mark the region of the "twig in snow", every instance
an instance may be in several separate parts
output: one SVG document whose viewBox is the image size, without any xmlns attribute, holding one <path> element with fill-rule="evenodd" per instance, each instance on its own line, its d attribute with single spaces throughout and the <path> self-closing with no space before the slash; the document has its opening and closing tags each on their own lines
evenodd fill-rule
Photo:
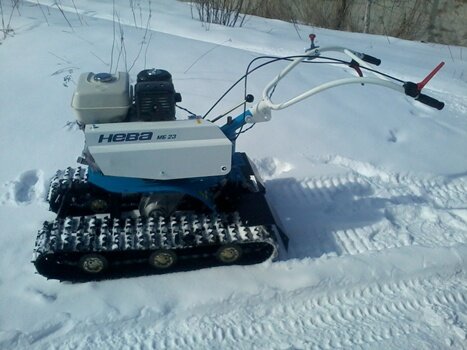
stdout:
<svg viewBox="0 0 467 350">
<path fill-rule="evenodd" d="M 109 66 L 109 63 L 106 62 L 98 56 L 93 52 L 89 52 L 100 61 L 107 66 Z"/>
<path fill-rule="evenodd" d="M 48 53 L 59 59 L 68 64 L 72 64 L 73 63 L 64 58 L 59 56 L 54 53 L 50 51 L 48 51 Z"/>
<path fill-rule="evenodd" d="M 217 48 L 221 46 L 227 42 L 231 41 L 230 37 L 229 39 L 228 39 L 221 43 L 216 45 L 204 53 L 195 60 L 184 72 L 185 75 L 197 62 L 198 62 L 204 57 L 211 52 Z"/>
<path fill-rule="evenodd" d="M 454 63 L 454 58 L 451 50 L 450 45 L 447 45 L 451 58 Z"/>
<path fill-rule="evenodd" d="M 147 52 L 152 38 L 153 32 L 150 32 L 150 34 L 148 42 L 145 49 L 144 64 L 144 69 L 148 68 L 147 67 L 146 65 L 147 59 Z"/>
<path fill-rule="evenodd" d="M 127 63 L 127 56 L 124 38 L 124 31 L 118 14 L 116 14 L 117 19 L 118 21 L 120 36 L 120 48 L 118 56 L 116 65 L 115 72 L 117 72 L 120 60 L 123 54 L 123 56 L 125 67 L 125 71 L 128 72 Z"/>
<path fill-rule="evenodd" d="M 134 6 L 134 0 L 129 0 L 130 6 L 132 12 L 134 23 L 135 28 L 137 27 L 136 18 L 136 16 Z"/>
<path fill-rule="evenodd" d="M 9 33 L 15 32 L 14 31 L 10 25 L 14 11 L 17 10 L 19 15 L 21 15 L 19 11 L 19 8 L 20 0 L 12 0 L 11 2 L 13 6 L 10 13 L 7 23 L 5 25 L 4 17 L 4 13 L 2 1 L 0 1 L 0 9 L 2 13 L 2 23 L 3 39 L 5 39 Z"/>
<path fill-rule="evenodd" d="M 113 18 L 112 22 L 113 30 L 113 38 L 111 51 L 110 68 L 109 72 L 111 73 L 112 72 L 113 64 L 113 60 L 115 45 L 115 0 L 112 1 L 113 5 Z"/>
<path fill-rule="evenodd" d="M 74 30 L 70 22 L 66 16 L 63 10 L 59 4 L 60 3 L 56 1 L 54 4 L 59 10 L 66 21 L 71 29 L 74 31 Z"/>
<path fill-rule="evenodd" d="M 37 4 L 39 8 L 42 13 L 45 20 L 48 26 L 49 26 L 48 18 L 47 17 L 43 9 L 42 8 L 41 3 L 40 5 L 39 0 L 37 0 Z"/>
<path fill-rule="evenodd" d="M 77 16 L 81 24 L 82 26 L 83 24 L 83 20 L 82 22 L 81 16 L 78 11 L 77 6 L 76 8 L 75 2 L 76 1 L 72 0 L 72 3 L 75 10 Z"/>
<path fill-rule="evenodd" d="M 149 5 L 149 13 L 146 25 L 145 32 L 143 36 L 139 50 L 133 62 L 128 71 L 129 72 L 130 72 L 136 63 L 136 62 L 139 58 L 142 51 L 143 47 L 146 42 L 146 38 L 150 27 L 150 22 L 152 17 L 151 2 L 150 0 L 148 1 Z M 149 42 L 146 44 L 149 45 Z"/>
</svg>

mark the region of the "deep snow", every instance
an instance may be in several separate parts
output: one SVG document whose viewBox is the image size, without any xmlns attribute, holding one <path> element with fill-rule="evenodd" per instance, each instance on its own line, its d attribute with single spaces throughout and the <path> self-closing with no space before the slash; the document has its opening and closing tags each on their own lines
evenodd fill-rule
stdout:
<svg viewBox="0 0 467 350">
<path fill-rule="evenodd" d="M 76 1 L 79 16 L 70 1 L 60 1 L 72 28 L 52 1 L 26 1 L 11 19 L 15 34 L 1 42 L 0 49 L 0 157 L 0 241 L 0 349 L 114 349 L 118 348 L 219 349 L 300 349 L 321 348 L 414 349 L 465 348 L 467 343 L 467 89 L 467 49 L 370 35 L 332 31 L 300 26 L 301 39 L 291 24 L 251 17 L 243 28 L 205 27 L 191 18 L 189 5 L 174 1 L 152 0 L 150 46 L 142 45 L 148 13 L 147 2 L 136 0 L 135 17 L 124 0 L 114 1 L 124 32 L 128 67 L 142 46 L 142 52 L 131 71 L 133 78 L 142 68 L 157 67 L 169 70 L 183 98 L 182 106 L 202 115 L 228 86 L 244 73 L 248 61 L 259 55 L 286 55 L 304 52 L 309 31 L 317 34 L 319 46 L 342 45 L 383 59 L 382 70 L 406 80 L 419 81 L 441 60 L 447 64 L 427 87 L 427 93 L 447 103 L 443 111 L 434 110 L 390 90 L 369 86 L 351 86 L 332 90 L 273 115 L 272 122 L 257 125 L 238 140 L 238 147 L 254 160 L 266 182 L 269 202 L 276 210 L 290 239 L 290 249 L 281 261 L 246 267 L 223 267 L 184 273 L 80 284 L 49 281 L 34 273 L 31 257 L 36 233 L 43 220 L 55 218 L 44 199 L 49 179 L 59 169 L 74 164 L 83 147 L 83 135 L 74 125 L 70 102 L 75 82 L 82 71 L 109 71 L 113 41 L 112 2 Z M 342 67 L 304 65 L 279 87 L 274 98 L 288 97 L 326 80 L 347 76 Z M 251 76 L 248 91 L 259 98 L 263 87 L 283 65 L 270 65 Z M 238 87 L 220 105 L 211 116 L 216 116 L 239 102 L 243 93 Z M 111 61 L 116 70 L 118 46 Z M 178 117 L 185 118 L 187 114 L 179 110 Z M 125 70 L 123 57 L 118 68 Z"/>
</svg>

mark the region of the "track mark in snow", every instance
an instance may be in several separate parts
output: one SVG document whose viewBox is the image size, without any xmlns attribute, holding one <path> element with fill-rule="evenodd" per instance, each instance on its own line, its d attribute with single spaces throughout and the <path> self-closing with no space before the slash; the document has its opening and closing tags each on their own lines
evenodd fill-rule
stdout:
<svg viewBox="0 0 467 350">
<path fill-rule="evenodd" d="M 389 142 L 393 143 L 397 143 L 398 140 L 397 135 L 397 130 L 388 130 L 389 134 L 387 140 Z"/>
<path fill-rule="evenodd" d="M 149 347 L 162 348 L 169 346 L 180 348 L 213 348 L 232 349 L 245 348 L 260 349 L 283 348 L 310 348 L 331 349 L 364 347 L 368 348 L 415 348 L 428 342 L 431 348 L 439 348 L 448 343 L 459 349 L 466 340 L 467 290 L 465 273 L 448 273 L 441 271 L 432 271 L 429 275 L 415 276 L 341 289 L 331 289 L 317 293 L 312 287 L 290 292 L 281 291 L 267 297 L 259 295 L 246 299 L 239 297 L 229 302 L 230 307 L 226 307 L 225 301 L 219 304 L 210 305 L 208 310 L 183 319 L 165 320 L 162 326 L 157 316 L 148 314 L 147 318 L 135 320 L 135 324 L 116 324 L 110 329 L 100 327 L 97 333 L 92 326 L 73 329 L 62 344 L 58 336 L 50 345 L 61 344 L 64 349 L 75 349 L 94 348 L 104 342 L 109 347 L 131 345 L 129 334 L 133 340 L 139 340 L 144 349 L 144 341 L 150 339 Z M 84 345 L 79 335 L 93 333 Z"/>
<path fill-rule="evenodd" d="M 50 293 L 42 290 L 38 288 L 32 288 L 29 290 L 35 297 L 39 297 L 39 299 L 49 303 L 54 302 L 57 298 L 57 294 L 55 293 Z"/>
<path fill-rule="evenodd" d="M 67 313 L 62 313 L 56 316 L 60 320 L 57 320 L 44 325 L 39 329 L 33 332 L 28 335 L 28 340 L 31 345 L 37 343 L 39 344 L 45 341 L 50 337 L 62 336 L 74 328 L 74 323 L 70 319 L 70 315 Z"/>
<path fill-rule="evenodd" d="M 2 197 L 1 204 L 15 204 L 17 205 L 28 204 L 43 197 L 45 190 L 45 184 L 42 171 L 38 170 L 32 170 L 22 173 L 16 180 L 8 182 L 4 185 L 7 189 L 6 194 Z"/>
<path fill-rule="evenodd" d="M 79 68 L 77 67 L 66 67 L 55 71 L 56 72 L 51 73 L 51 76 L 60 75 L 64 73 L 68 74 L 72 74 L 74 71 L 75 70 L 79 70 Z M 66 63 L 71 63 L 67 61 L 66 61 Z M 56 57 L 58 57 L 57 55 Z"/>
<path fill-rule="evenodd" d="M 461 243 L 467 243 L 467 176 L 450 177 L 420 176 L 409 174 L 391 174 L 371 165 L 335 156 L 318 160 L 324 163 L 332 163 L 346 168 L 350 171 L 342 175 L 300 179 L 274 179 L 267 181 L 268 196 L 280 217 L 283 225 L 290 238 L 289 258 L 318 257 L 325 255 L 358 254 L 369 251 L 375 251 L 404 246 L 419 245 L 430 247 L 439 246 L 450 246 Z"/>
</svg>

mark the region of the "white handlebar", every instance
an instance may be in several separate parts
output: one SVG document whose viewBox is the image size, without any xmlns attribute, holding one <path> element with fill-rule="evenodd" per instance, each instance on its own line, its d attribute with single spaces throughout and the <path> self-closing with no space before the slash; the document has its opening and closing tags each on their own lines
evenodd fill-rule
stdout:
<svg viewBox="0 0 467 350">
<path fill-rule="evenodd" d="M 404 93 L 403 86 L 387 80 L 376 75 L 373 77 L 357 77 L 340 79 L 321 84 L 299 95 L 281 103 L 273 103 L 270 99 L 270 93 L 285 76 L 299 64 L 306 60 L 320 57 L 321 53 L 329 51 L 343 53 L 358 63 L 361 67 L 372 68 L 368 64 L 358 57 L 357 54 L 350 50 L 342 47 L 327 47 L 323 48 L 316 48 L 308 50 L 304 56 L 296 58 L 275 77 L 265 88 L 262 95 L 262 100 L 251 109 L 252 115 L 245 120 L 250 123 L 269 121 L 271 118 L 271 110 L 280 110 L 291 106 L 318 93 L 338 86 L 352 84 L 371 84 L 383 86 Z"/>
</svg>

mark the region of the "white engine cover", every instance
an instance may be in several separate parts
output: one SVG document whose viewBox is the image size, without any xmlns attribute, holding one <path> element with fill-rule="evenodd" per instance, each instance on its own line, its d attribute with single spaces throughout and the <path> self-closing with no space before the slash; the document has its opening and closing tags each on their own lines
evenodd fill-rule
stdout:
<svg viewBox="0 0 467 350">
<path fill-rule="evenodd" d="M 86 144 L 89 152 L 104 175 L 138 178 L 163 180 L 225 175 L 231 171 L 232 143 L 216 125 L 208 121 L 200 119 L 159 122 L 140 122 L 86 125 L 85 130 Z"/>
</svg>

